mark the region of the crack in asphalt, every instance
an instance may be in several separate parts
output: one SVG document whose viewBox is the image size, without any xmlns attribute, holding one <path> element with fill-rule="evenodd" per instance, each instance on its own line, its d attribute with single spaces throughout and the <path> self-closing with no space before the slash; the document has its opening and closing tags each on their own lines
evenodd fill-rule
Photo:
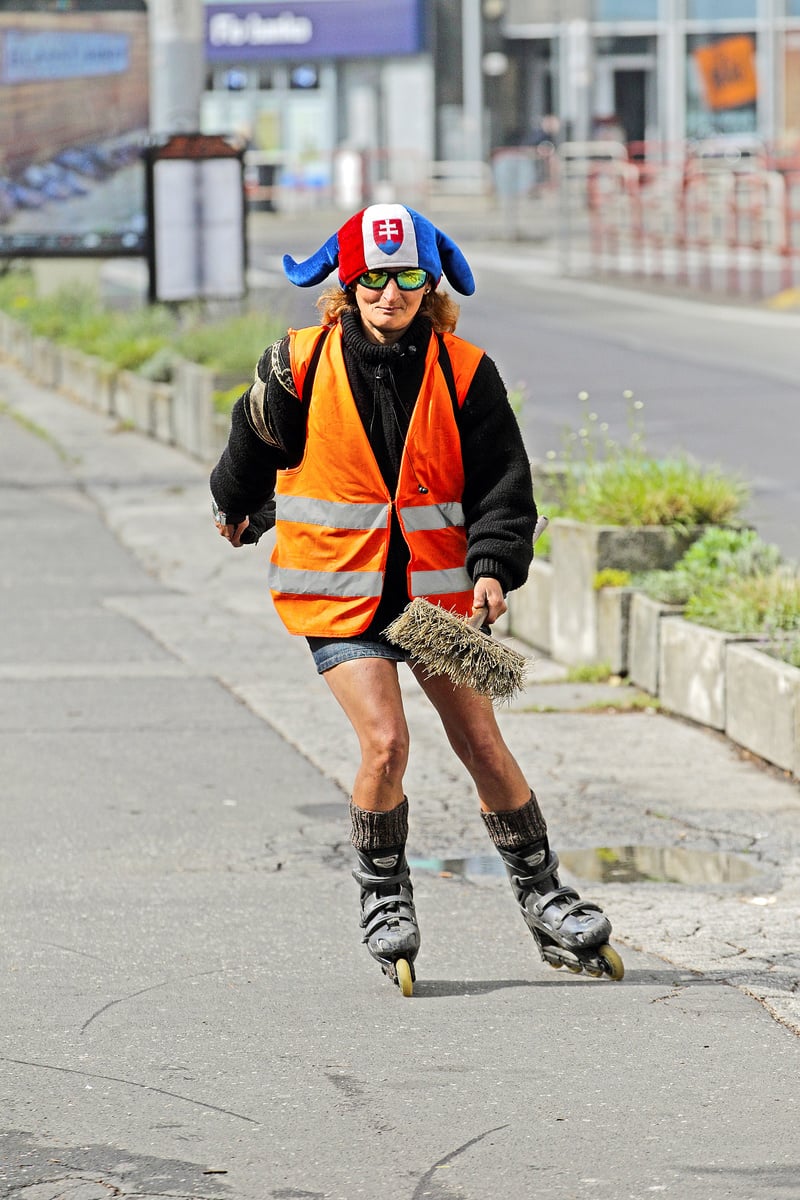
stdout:
<svg viewBox="0 0 800 1200">
<path fill-rule="evenodd" d="M 171 1091 L 124 1078 L 50 1064 L 2 1056 L 0 1061 L 33 1068 L 113 1082 L 145 1091 L 166 1096 L 183 1101 L 191 1105 L 230 1116 L 259 1127 L 261 1122 L 244 1114 L 176 1093 Z"/>
<path fill-rule="evenodd" d="M 432 1182 L 436 1171 L 447 1166 L 456 1158 L 493 1133 L 509 1127 L 508 1123 L 492 1128 L 470 1139 L 447 1154 L 431 1166 L 419 1180 L 410 1200 L 420 1200 L 429 1193 L 423 1190 Z"/>
<path fill-rule="evenodd" d="M 79 1032 L 82 1036 L 90 1024 L 111 1008 L 142 995 L 167 987 L 174 983 L 179 983 L 191 979 L 205 977 L 218 973 L 225 968 L 217 968 L 210 970 L 191 974 L 186 976 L 167 979 L 159 983 L 148 986 L 110 1001 L 103 1005 L 86 1020 L 81 1027 Z"/>
</svg>

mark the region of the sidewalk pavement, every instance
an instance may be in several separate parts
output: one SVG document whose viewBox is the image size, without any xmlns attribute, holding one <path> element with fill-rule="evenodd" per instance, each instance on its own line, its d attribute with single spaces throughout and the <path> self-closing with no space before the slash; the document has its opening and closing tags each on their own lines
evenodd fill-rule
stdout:
<svg viewBox="0 0 800 1200">
<path fill-rule="evenodd" d="M 231 552 L 212 530 L 206 467 L 38 386 L 0 362 L 0 476 L 3 482 L 4 610 L 0 679 L 3 778 L 2 1095 L 0 1194 L 26 1200 L 167 1194 L 258 1200 L 274 1197 L 453 1199 L 607 1197 L 796 1197 L 800 1173 L 796 1107 L 800 1022 L 800 791 L 711 731 L 646 709 L 630 712 L 634 689 L 570 683 L 557 663 L 534 661 L 527 692 L 499 716 L 508 739 L 539 795 L 568 877 L 609 912 L 627 973 L 620 985 L 573 977 L 541 965 L 487 845 L 469 784 L 413 682 L 403 679 L 412 738 L 410 841 L 423 934 L 415 997 L 404 1002 L 359 945 L 345 808 L 356 755 L 351 733 L 313 669 L 303 641 L 285 634 L 270 605 L 264 579 L 268 545 Z"/>
</svg>

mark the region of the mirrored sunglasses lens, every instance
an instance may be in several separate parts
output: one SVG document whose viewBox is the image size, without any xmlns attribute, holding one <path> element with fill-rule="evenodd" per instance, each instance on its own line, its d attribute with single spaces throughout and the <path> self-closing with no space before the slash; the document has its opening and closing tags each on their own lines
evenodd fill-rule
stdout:
<svg viewBox="0 0 800 1200">
<path fill-rule="evenodd" d="M 382 289 L 388 282 L 389 272 L 373 271 L 367 271 L 358 278 L 358 283 L 368 288 L 376 290 Z"/>
<path fill-rule="evenodd" d="M 410 269 L 398 272 L 396 277 L 398 285 L 402 290 L 416 290 L 423 286 L 426 281 L 427 275 L 426 271 L 422 269 Z"/>
</svg>

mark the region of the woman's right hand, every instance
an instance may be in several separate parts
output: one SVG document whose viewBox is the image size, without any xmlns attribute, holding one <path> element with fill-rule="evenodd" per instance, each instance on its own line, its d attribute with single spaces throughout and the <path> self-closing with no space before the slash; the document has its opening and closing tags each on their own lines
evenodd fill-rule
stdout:
<svg viewBox="0 0 800 1200">
<path fill-rule="evenodd" d="M 233 547 L 239 547 L 243 544 L 241 540 L 242 535 L 249 525 L 249 518 L 246 517 L 243 521 L 238 524 L 223 524 L 219 522 L 214 522 L 220 535 L 231 543 Z"/>
</svg>

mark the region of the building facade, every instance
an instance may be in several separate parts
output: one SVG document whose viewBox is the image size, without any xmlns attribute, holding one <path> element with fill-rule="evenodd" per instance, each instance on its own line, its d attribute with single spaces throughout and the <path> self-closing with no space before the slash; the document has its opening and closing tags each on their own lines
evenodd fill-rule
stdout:
<svg viewBox="0 0 800 1200">
<path fill-rule="evenodd" d="M 800 138 L 800 0 L 503 0 L 502 28 L 520 99 L 516 120 L 522 130 L 535 128 L 543 113 L 557 113 L 565 136 L 578 140 L 612 135 L 626 142 L 678 144 L 687 139 L 733 138 L 753 139 L 777 148 Z"/>
<path fill-rule="evenodd" d="M 226 3 L 205 2 L 205 43 L 206 85 L 202 103 L 203 131 L 238 133 L 259 162 L 274 168 L 285 185 L 310 189 L 330 187 L 339 171 L 343 190 L 359 190 L 355 178 L 348 183 L 348 173 L 369 169 L 371 187 L 404 171 L 420 173 L 435 156 L 435 107 L 432 30 L 423 0 L 275 0 Z"/>
<path fill-rule="evenodd" d="M 204 0 L 205 89 L 202 104 L 202 130 L 240 134 L 269 177 L 279 174 L 284 183 L 313 190 L 337 185 L 347 196 L 380 198 L 382 186 L 411 196 L 432 162 L 489 161 L 498 148 L 530 143 L 541 137 L 544 116 L 562 140 L 610 139 L 655 147 L 723 136 L 780 147 L 800 140 L 800 0 L 232 0 Z"/>
</svg>

